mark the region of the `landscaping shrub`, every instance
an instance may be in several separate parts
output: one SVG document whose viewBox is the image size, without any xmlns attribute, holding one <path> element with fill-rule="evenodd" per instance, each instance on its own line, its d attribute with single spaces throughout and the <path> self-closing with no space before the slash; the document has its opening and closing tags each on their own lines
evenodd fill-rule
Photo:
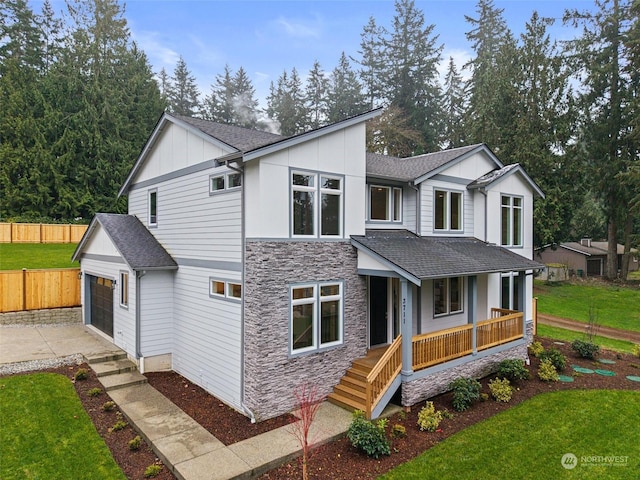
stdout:
<svg viewBox="0 0 640 480">
<path fill-rule="evenodd" d="M 116 406 L 116 403 L 112 401 L 107 401 L 102 405 L 102 409 L 106 412 L 108 412 L 114 410 Z"/>
<path fill-rule="evenodd" d="M 162 470 L 162 466 L 155 464 L 148 466 L 145 470 L 144 474 L 145 478 L 148 478 L 155 477 L 160 474 Z"/>
<path fill-rule="evenodd" d="M 136 437 L 129 441 L 128 444 L 129 450 L 133 451 L 137 451 L 141 446 L 142 442 L 142 440 L 140 436 L 136 436 Z"/>
<path fill-rule="evenodd" d="M 462 377 L 457 379 L 448 386 L 453 392 L 453 409 L 459 412 L 466 410 L 471 406 L 472 402 L 479 399 L 481 386 L 479 382 L 471 378 Z"/>
<path fill-rule="evenodd" d="M 633 347 L 632 351 L 633 355 L 639 358 L 640 358 L 640 344 L 634 344 Z"/>
<path fill-rule="evenodd" d="M 117 420 L 113 426 L 112 425 L 111 431 L 118 431 L 122 430 L 128 426 L 128 423 L 122 420 Z"/>
<path fill-rule="evenodd" d="M 530 375 L 522 359 L 510 359 L 500 362 L 497 373 L 497 377 L 507 379 L 511 382 L 515 382 L 528 379 Z"/>
<path fill-rule="evenodd" d="M 417 423 L 421 431 L 425 431 L 434 432 L 438 427 L 440 423 L 443 418 L 442 412 L 436 411 L 433 402 L 427 401 L 424 406 L 420 411 L 418 415 L 418 419 Z"/>
<path fill-rule="evenodd" d="M 529 352 L 535 356 L 535 357 L 539 357 L 540 355 L 544 350 L 542 343 L 538 341 L 534 341 L 529 347 Z"/>
<path fill-rule="evenodd" d="M 538 371 L 538 375 L 541 380 L 546 381 L 559 381 L 559 376 L 557 372 L 555 367 L 550 359 L 545 359 L 541 361 Z"/>
<path fill-rule="evenodd" d="M 102 389 L 95 387 L 96 388 L 91 388 L 91 389 L 87 391 L 87 395 L 91 396 L 92 397 L 96 397 L 102 394 Z"/>
<path fill-rule="evenodd" d="M 86 380 L 88 377 L 88 373 L 87 369 L 81 368 L 75 372 L 74 376 L 74 380 L 78 381 L 81 380 Z"/>
<path fill-rule="evenodd" d="M 552 363 L 555 368 L 557 372 L 564 370 L 566 363 L 566 358 L 558 349 L 554 348 L 549 348 L 551 349 L 546 350 L 538 357 L 542 360 L 548 360 Z"/>
<path fill-rule="evenodd" d="M 365 419 L 365 413 L 357 409 L 353 414 L 353 419 L 347 432 L 348 437 L 353 446 L 363 451 L 370 457 L 379 458 L 380 455 L 390 455 L 390 448 L 389 441 L 387 440 L 385 431 L 388 421 L 387 419 L 381 419 L 374 423 Z"/>
<path fill-rule="evenodd" d="M 587 359 L 593 360 L 600 350 L 599 346 L 592 342 L 575 339 L 571 344 L 572 349 L 581 357 Z"/>
<path fill-rule="evenodd" d="M 406 429 L 403 425 L 397 424 L 395 424 L 392 429 L 392 434 L 394 438 L 398 438 L 405 437 L 406 435 Z"/>
<path fill-rule="evenodd" d="M 510 381 L 506 378 L 501 379 L 497 378 L 489 381 L 489 388 L 493 397 L 498 401 L 507 403 L 511 400 L 513 392 L 513 388 L 510 384 Z"/>
</svg>

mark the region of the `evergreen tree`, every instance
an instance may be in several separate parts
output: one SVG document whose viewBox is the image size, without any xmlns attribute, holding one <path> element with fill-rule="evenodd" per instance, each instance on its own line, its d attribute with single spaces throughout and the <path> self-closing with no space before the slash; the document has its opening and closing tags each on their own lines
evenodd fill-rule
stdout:
<svg viewBox="0 0 640 480">
<path fill-rule="evenodd" d="M 444 121 L 444 136 L 443 141 L 445 148 L 453 148 L 465 145 L 466 141 L 466 132 L 463 121 L 465 110 L 465 100 L 464 83 L 461 76 L 457 70 L 454 60 L 450 57 L 445 79 L 443 99 Z"/>
<path fill-rule="evenodd" d="M 377 153 L 402 158 L 413 155 L 413 145 L 421 146 L 422 138 L 421 133 L 412 127 L 409 120 L 401 109 L 394 105 L 385 108 L 381 115 L 371 120 L 367 123 L 366 136 L 366 147 L 368 152 Z"/>
<path fill-rule="evenodd" d="M 338 65 L 332 72 L 327 93 L 327 118 L 329 123 L 334 123 L 344 119 L 361 113 L 367 110 L 367 102 L 356 74 L 351 68 L 347 57 L 343 51 Z"/>
<path fill-rule="evenodd" d="M 258 124 L 257 116 L 258 102 L 255 98 L 255 89 L 244 68 L 240 67 L 236 73 L 233 80 L 233 112 L 234 124 L 240 126 L 247 128 L 256 128 Z"/>
<path fill-rule="evenodd" d="M 195 78 L 188 69 L 185 61 L 181 55 L 174 70 L 173 76 L 171 78 L 171 87 L 168 94 L 169 106 L 169 110 L 174 113 L 190 117 L 196 116 L 201 110 L 199 102 L 199 91 L 197 87 Z"/>
<path fill-rule="evenodd" d="M 224 67 L 224 73 L 216 75 L 215 83 L 211 87 L 211 91 L 210 95 L 206 96 L 204 102 L 203 117 L 214 122 L 226 124 L 232 124 L 234 120 L 233 115 L 234 94 L 233 75 L 228 64 Z"/>
<path fill-rule="evenodd" d="M 270 88 L 270 93 L 267 99 L 267 108 L 266 113 L 269 118 L 278 122 L 280 127 L 280 134 L 286 136 L 292 136 L 303 132 L 307 129 L 306 120 L 307 116 L 304 104 L 304 96 L 301 81 L 295 68 L 294 68 L 289 76 L 285 70 L 275 86 L 272 81 Z"/>
<path fill-rule="evenodd" d="M 373 109 L 382 103 L 384 97 L 383 88 L 382 75 L 385 67 L 384 62 L 385 57 L 384 52 L 384 39 L 386 35 L 384 28 L 377 26 L 374 17 L 370 17 L 368 23 L 363 29 L 359 51 L 360 59 L 355 61 L 362 67 L 358 71 L 360 79 L 366 93 L 369 109 Z"/>
<path fill-rule="evenodd" d="M 44 72 L 48 71 L 55 62 L 63 47 L 63 37 L 64 33 L 63 29 L 64 25 L 61 19 L 56 18 L 49 0 L 45 0 L 42 7 L 41 13 L 38 17 L 38 23 L 41 31 L 42 47 L 42 60 Z"/>
<path fill-rule="evenodd" d="M 327 97 L 329 83 L 321 67 L 320 63 L 316 60 L 311 71 L 309 73 L 306 85 L 305 105 L 308 114 L 307 123 L 310 129 L 316 129 L 326 123 L 328 114 Z"/>
<path fill-rule="evenodd" d="M 160 91 L 160 95 L 165 109 L 167 109 L 169 104 L 169 93 L 171 92 L 172 88 L 170 76 L 169 76 L 164 67 L 162 67 L 158 75 L 158 83 Z"/>
</svg>

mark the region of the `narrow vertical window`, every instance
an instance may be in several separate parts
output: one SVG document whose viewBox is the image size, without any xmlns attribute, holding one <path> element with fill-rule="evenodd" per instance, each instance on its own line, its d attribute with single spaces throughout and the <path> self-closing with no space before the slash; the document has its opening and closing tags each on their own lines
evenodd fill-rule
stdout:
<svg viewBox="0 0 640 480">
<path fill-rule="evenodd" d="M 128 296 L 129 290 L 128 273 L 122 271 L 120 274 L 120 281 L 119 279 L 120 286 L 119 290 L 120 294 L 120 305 L 123 307 L 128 307 Z"/>
<path fill-rule="evenodd" d="M 462 194 L 458 192 L 450 192 L 450 201 L 451 205 L 450 212 L 450 230 L 462 230 Z"/>
<path fill-rule="evenodd" d="M 402 221 L 402 189 L 398 188 L 394 188 L 393 191 L 394 195 L 393 200 L 393 221 L 398 222 Z"/>
<path fill-rule="evenodd" d="M 370 220 L 376 220 L 387 221 L 389 220 L 390 202 L 390 188 L 381 186 L 370 186 Z"/>
<path fill-rule="evenodd" d="M 437 230 L 443 230 L 447 229 L 446 224 L 447 211 L 446 208 L 447 204 L 446 199 L 447 199 L 447 195 L 445 191 L 436 190 L 435 193 L 434 209 L 435 213 L 434 224 L 434 228 Z"/>
<path fill-rule="evenodd" d="M 315 337 L 314 326 L 316 322 L 315 315 L 316 310 L 315 305 L 315 286 L 293 288 L 291 297 L 292 311 L 292 337 L 291 342 L 293 351 L 300 350 L 304 350 L 315 347 Z"/>
<path fill-rule="evenodd" d="M 315 175 L 309 175 L 292 173 L 292 189 L 293 235 L 310 236 L 315 235 L 315 206 L 316 198 Z"/>
<path fill-rule="evenodd" d="M 333 285 L 321 285 L 320 290 L 320 345 L 323 346 L 341 341 L 341 324 L 342 306 L 341 285 L 335 284 Z"/>
<path fill-rule="evenodd" d="M 335 178 L 321 177 L 321 235 L 326 236 L 337 236 L 341 235 L 341 225 L 342 221 L 341 217 L 342 193 L 342 180 Z"/>
<path fill-rule="evenodd" d="M 149 192 L 148 204 L 149 218 L 148 217 L 149 225 L 152 226 L 157 225 L 157 190 L 153 190 Z"/>
<path fill-rule="evenodd" d="M 447 313 L 447 283 L 446 279 L 435 279 L 434 282 L 434 315 L 441 315 Z"/>
<path fill-rule="evenodd" d="M 523 199 L 519 197 L 515 197 L 503 195 L 501 198 L 501 245 L 506 246 L 523 246 Z"/>
</svg>

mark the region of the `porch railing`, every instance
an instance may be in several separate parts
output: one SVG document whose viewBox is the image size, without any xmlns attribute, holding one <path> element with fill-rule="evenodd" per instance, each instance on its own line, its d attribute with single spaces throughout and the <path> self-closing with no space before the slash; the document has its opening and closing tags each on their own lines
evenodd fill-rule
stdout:
<svg viewBox="0 0 640 480">
<path fill-rule="evenodd" d="M 402 337 L 398 336 L 378 361 L 374 367 L 367 376 L 366 395 L 366 405 L 367 407 L 366 418 L 371 418 L 371 413 L 391 384 L 400 372 L 402 368 Z"/>
<path fill-rule="evenodd" d="M 476 347 L 478 351 L 482 350 L 518 339 L 523 337 L 523 316 L 522 312 L 513 312 L 492 319 L 477 323 L 476 343 Z"/>
</svg>

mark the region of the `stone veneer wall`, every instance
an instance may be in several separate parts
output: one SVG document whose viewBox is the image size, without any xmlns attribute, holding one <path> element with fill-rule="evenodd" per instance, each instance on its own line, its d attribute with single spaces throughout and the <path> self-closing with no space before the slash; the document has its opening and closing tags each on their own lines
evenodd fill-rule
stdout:
<svg viewBox="0 0 640 480">
<path fill-rule="evenodd" d="M 402 406 L 411 406 L 449 390 L 448 385 L 457 378 L 463 377 L 482 378 L 496 371 L 498 365 L 502 360 L 519 358 L 526 361 L 528 357 L 528 346 L 533 338 L 533 323 L 528 321 L 526 332 L 526 343 L 497 353 L 473 360 L 463 364 L 431 374 L 417 380 L 402 383 Z"/>
<path fill-rule="evenodd" d="M 357 274 L 357 253 L 349 241 L 339 242 L 327 242 L 247 241 L 246 246 L 246 269 L 243 290 L 245 304 L 244 317 L 244 338 L 245 352 L 244 363 L 245 405 L 261 420 L 271 418 L 293 410 L 295 403 L 294 393 L 297 388 L 306 383 L 318 388 L 318 396 L 327 396 L 340 380 L 354 359 L 365 356 L 367 348 L 367 312 L 365 279 Z M 323 351 L 291 357 L 289 353 L 290 314 L 289 285 L 294 283 L 331 281 L 340 280 L 344 282 L 344 322 L 343 345 Z"/>
<path fill-rule="evenodd" d="M 35 310 L 12 312 L 0 313 L 0 325 L 54 325 L 52 324 L 82 323 L 81 307 L 73 307 L 69 308 L 63 308 Z"/>
</svg>

